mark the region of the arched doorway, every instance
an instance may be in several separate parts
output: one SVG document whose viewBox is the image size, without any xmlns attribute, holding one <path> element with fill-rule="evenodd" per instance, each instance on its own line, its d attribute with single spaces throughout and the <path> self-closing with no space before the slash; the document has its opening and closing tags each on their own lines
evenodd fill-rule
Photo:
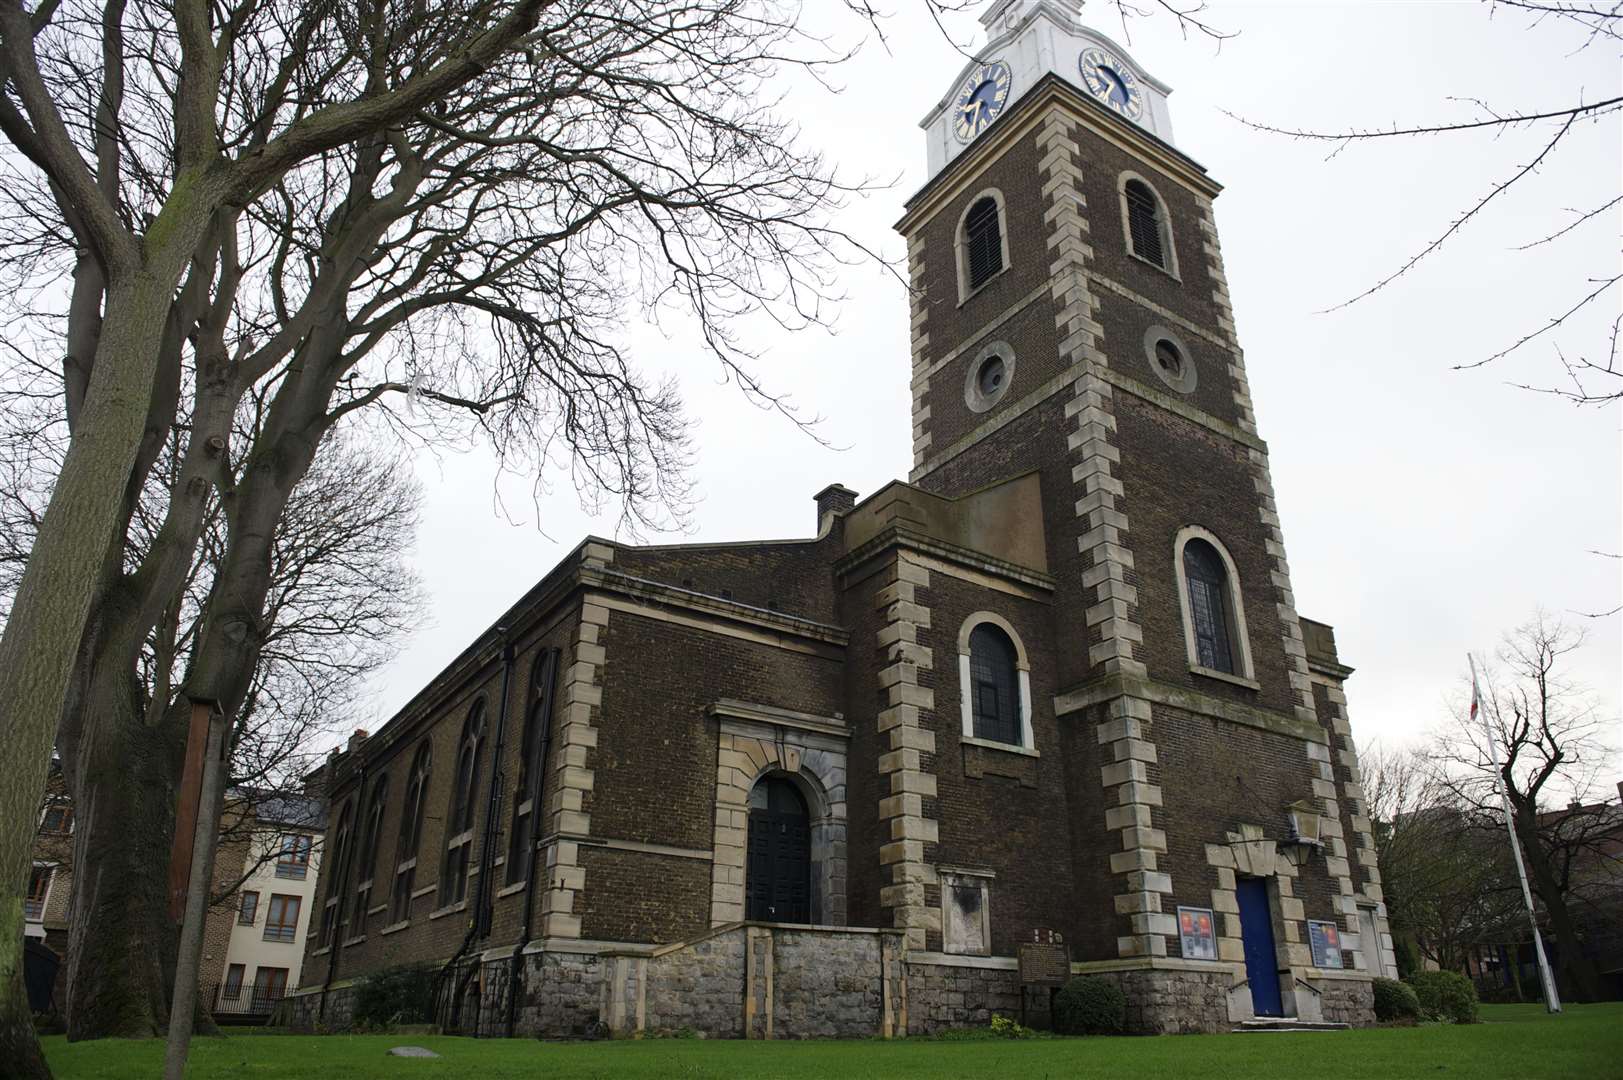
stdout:
<svg viewBox="0 0 1623 1080">
<path fill-rule="evenodd" d="M 780 776 L 767 776 L 758 781 L 750 793 L 746 882 L 746 918 L 750 920 L 791 923 L 811 922 L 810 816 L 807 804 L 793 782 Z"/>
</svg>

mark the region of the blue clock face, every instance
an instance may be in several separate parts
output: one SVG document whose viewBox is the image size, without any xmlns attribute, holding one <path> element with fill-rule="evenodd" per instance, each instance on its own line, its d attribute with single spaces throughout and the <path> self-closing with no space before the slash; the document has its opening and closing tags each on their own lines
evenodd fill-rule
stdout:
<svg viewBox="0 0 1623 1080">
<path fill-rule="evenodd" d="M 996 119 L 1006 105 L 1012 83 L 1010 69 L 1002 61 L 977 66 L 962 83 L 954 100 L 952 128 L 959 141 L 967 142 L 975 137 Z"/>
<path fill-rule="evenodd" d="M 1081 54 L 1079 64 L 1083 83 L 1091 94 L 1104 105 L 1134 121 L 1142 117 L 1144 109 L 1144 98 L 1140 84 L 1123 60 L 1102 49 L 1092 47 Z"/>
</svg>

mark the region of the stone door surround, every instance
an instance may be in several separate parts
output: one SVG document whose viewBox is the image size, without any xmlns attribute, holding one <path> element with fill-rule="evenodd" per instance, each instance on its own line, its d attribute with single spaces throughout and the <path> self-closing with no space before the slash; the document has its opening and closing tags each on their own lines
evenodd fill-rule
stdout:
<svg viewBox="0 0 1623 1080">
<path fill-rule="evenodd" d="M 842 718 L 814 716 L 768 706 L 724 699 L 706 709 L 718 722 L 717 777 L 713 850 L 710 926 L 716 927 L 744 920 L 749 796 L 757 782 L 772 774 L 792 781 L 806 800 L 811 820 L 812 924 L 843 927 L 846 923 L 846 779 L 848 730 Z"/>
</svg>

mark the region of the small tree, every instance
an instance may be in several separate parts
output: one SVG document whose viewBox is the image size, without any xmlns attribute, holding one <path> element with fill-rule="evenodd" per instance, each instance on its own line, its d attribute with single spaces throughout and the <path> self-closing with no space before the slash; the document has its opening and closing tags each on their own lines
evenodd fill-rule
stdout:
<svg viewBox="0 0 1623 1080">
<path fill-rule="evenodd" d="M 1505 636 L 1493 663 L 1480 672 L 1484 716 L 1474 723 L 1463 710 L 1435 742 L 1440 780 L 1482 835 L 1505 843 L 1496 779 L 1510 804 L 1513 826 L 1523 851 L 1529 882 L 1556 941 L 1561 975 L 1577 1001 L 1599 1000 L 1599 979 L 1583 946 L 1582 915 L 1589 901 L 1616 890 L 1623 863 L 1605 844 L 1606 833 L 1616 829 L 1616 812 L 1605 798 L 1601 775 L 1615 752 L 1615 719 L 1604 715 L 1596 698 L 1566 676 L 1562 662 L 1584 643 L 1584 632 L 1540 613 Z M 1501 763 L 1496 777 L 1488 739 L 1497 741 Z"/>
</svg>

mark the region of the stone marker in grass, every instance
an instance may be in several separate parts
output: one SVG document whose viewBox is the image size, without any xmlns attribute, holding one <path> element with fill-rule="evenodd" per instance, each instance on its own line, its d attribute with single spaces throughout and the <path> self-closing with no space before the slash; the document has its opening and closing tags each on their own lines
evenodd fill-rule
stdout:
<svg viewBox="0 0 1623 1080">
<path fill-rule="evenodd" d="M 400 1046 L 389 1049 L 388 1055 L 393 1056 L 413 1058 L 439 1058 L 439 1054 L 426 1048 L 415 1046 Z"/>
</svg>

